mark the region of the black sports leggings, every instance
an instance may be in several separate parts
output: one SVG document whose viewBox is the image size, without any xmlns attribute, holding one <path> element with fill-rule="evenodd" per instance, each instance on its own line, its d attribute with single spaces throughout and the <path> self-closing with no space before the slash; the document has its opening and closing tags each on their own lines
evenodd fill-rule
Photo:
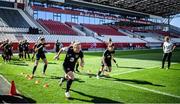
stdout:
<svg viewBox="0 0 180 104">
<path fill-rule="evenodd" d="M 168 53 L 164 53 L 163 55 L 162 64 L 162 68 L 164 68 L 164 63 L 165 65 L 166 58 L 168 58 L 168 68 L 170 68 L 171 61 L 172 53 L 172 52 Z"/>
</svg>

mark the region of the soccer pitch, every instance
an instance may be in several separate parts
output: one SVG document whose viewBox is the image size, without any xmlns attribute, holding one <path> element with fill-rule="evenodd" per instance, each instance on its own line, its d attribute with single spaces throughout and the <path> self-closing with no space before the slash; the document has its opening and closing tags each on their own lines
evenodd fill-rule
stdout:
<svg viewBox="0 0 180 104">
<path fill-rule="evenodd" d="M 59 61 L 52 60 L 55 55 L 54 53 L 47 53 L 46 56 L 49 62 L 46 73 L 46 76 L 42 76 L 43 64 L 41 60 L 35 73 L 36 77 L 29 81 L 25 76 L 27 74 L 31 74 L 34 62 L 29 60 L 19 60 L 16 54 L 13 59 L 10 63 L 4 63 L 0 58 L 0 74 L 4 76 L 8 81 L 14 80 L 17 88 L 20 93 L 26 97 L 29 102 L 44 103 L 180 103 L 180 49 L 176 49 L 173 53 L 171 69 L 167 70 L 163 69 L 160 69 L 161 66 L 162 50 L 156 50 L 148 50 L 126 51 L 116 51 L 115 58 L 119 65 L 118 69 L 113 62 L 112 72 L 108 76 L 104 76 L 99 79 L 96 79 L 96 74 L 101 66 L 101 57 L 103 52 L 85 52 L 84 55 L 85 62 L 85 66 L 82 70 L 79 66 L 80 73 L 75 74 L 76 79 L 72 85 L 70 93 L 71 93 L 72 99 L 66 99 L 64 95 L 66 85 L 66 81 L 61 87 L 58 84 L 59 78 L 63 76 L 64 72 L 62 66 L 65 55 L 66 54 L 62 54 Z M 49 87 L 45 88 L 42 86 L 48 82 Z M 40 83 L 36 84 L 34 83 L 38 80 Z"/>
</svg>

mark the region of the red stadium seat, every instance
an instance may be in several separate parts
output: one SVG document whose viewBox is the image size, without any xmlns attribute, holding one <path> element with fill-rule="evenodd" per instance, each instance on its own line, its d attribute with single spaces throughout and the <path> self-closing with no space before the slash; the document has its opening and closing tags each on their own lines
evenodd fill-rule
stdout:
<svg viewBox="0 0 180 104">
<path fill-rule="evenodd" d="M 114 35 L 121 36 L 125 36 L 125 35 L 119 32 L 115 29 L 109 26 L 103 25 L 99 25 L 85 24 L 81 24 L 84 26 L 95 32 L 100 35 Z"/>
<path fill-rule="evenodd" d="M 71 29 L 71 28 L 64 24 L 60 22 L 49 20 L 44 20 L 41 19 L 37 20 L 50 34 L 65 35 L 77 35 L 77 33 Z"/>
</svg>

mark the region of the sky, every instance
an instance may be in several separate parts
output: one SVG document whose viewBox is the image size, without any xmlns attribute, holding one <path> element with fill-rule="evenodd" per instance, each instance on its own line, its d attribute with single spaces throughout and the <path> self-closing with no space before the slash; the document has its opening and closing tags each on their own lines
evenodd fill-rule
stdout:
<svg viewBox="0 0 180 104">
<path fill-rule="evenodd" d="M 180 27 L 180 17 L 176 17 L 178 18 L 174 18 L 171 22 L 170 24 L 176 26 L 176 27 Z"/>
</svg>

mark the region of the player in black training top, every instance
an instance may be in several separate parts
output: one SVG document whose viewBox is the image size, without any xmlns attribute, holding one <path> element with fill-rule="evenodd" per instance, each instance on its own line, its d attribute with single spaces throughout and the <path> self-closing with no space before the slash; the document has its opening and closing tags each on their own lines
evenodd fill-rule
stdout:
<svg viewBox="0 0 180 104">
<path fill-rule="evenodd" d="M 8 57 L 8 53 L 7 48 L 9 40 L 8 39 L 5 41 L 3 41 L 0 47 L 2 48 L 3 54 L 2 52 L 2 57 L 4 61 L 5 62 L 6 62 Z"/>
<path fill-rule="evenodd" d="M 57 54 L 59 52 L 61 43 L 57 40 L 55 46 L 55 50 Z"/>
<path fill-rule="evenodd" d="M 30 59 L 29 50 L 29 41 L 28 43 L 26 39 L 23 44 L 24 50 L 24 56 L 26 60 L 26 56 L 27 54 L 29 59 Z"/>
<path fill-rule="evenodd" d="M 79 61 L 78 59 L 76 63 L 75 70 L 77 72 L 81 72 L 78 70 L 79 66 Z M 74 45 L 75 41 L 72 41 L 70 45 L 67 47 L 62 47 L 65 48 L 73 48 L 73 43 Z M 60 54 L 64 51 L 61 49 L 60 49 L 57 54 L 61 55 Z M 59 60 L 59 56 L 58 58 L 55 59 Z"/>
<path fill-rule="evenodd" d="M 19 59 L 22 58 L 23 58 L 23 45 L 22 41 L 20 41 L 18 46 L 19 52 Z"/>
<path fill-rule="evenodd" d="M 9 44 L 8 55 L 9 53 L 9 59 L 10 61 L 13 55 L 13 47 L 12 40 Z"/>
<path fill-rule="evenodd" d="M 35 48 L 36 50 L 37 44 L 38 44 L 40 39 L 42 38 L 40 37 L 39 36 L 36 42 L 33 47 L 32 57 L 32 61 L 33 60 L 36 53 Z"/>
<path fill-rule="evenodd" d="M 111 45 L 114 49 L 112 53 L 113 57 L 115 53 L 115 47 L 113 43 L 112 44 L 112 39 L 110 37 L 109 40 L 107 44 L 108 45 L 106 46 Z M 113 62 L 117 65 L 115 66 L 119 67 L 117 62 L 116 61 L 114 57 L 113 58 Z"/>
<path fill-rule="evenodd" d="M 60 49 L 61 47 L 62 49 L 62 45 L 57 39 L 55 46 L 55 51 L 57 55 Z M 58 58 L 57 60 L 59 60 Z"/>
<path fill-rule="evenodd" d="M 62 84 L 65 80 L 66 79 L 67 79 L 67 83 L 65 95 L 68 99 L 70 96 L 70 95 L 69 91 L 72 83 L 74 79 L 74 74 L 73 74 L 75 66 L 76 63 L 79 58 L 80 58 L 80 66 L 83 67 L 84 65 L 84 61 L 83 56 L 84 58 L 83 51 L 82 53 L 80 43 L 74 43 L 72 47 L 61 48 L 58 54 L 58 55 L 55 56 L 55 59 L 57 59 L 62 51 L 67 51 L 66 56 L 64 60 L 63 66 L 65 73 L 65 75 L 62 79 L 61 77 L 60 84 L 61 86 Z"/>
<path fill-rule="evenodd" d="M 49 45 L 45 45 L 45 38 L 41 38 L 39 43 L 37 45 L 35 49 L 36 53 L 36 58 L 34 67 L 32 73 L 32 78 L 34 76 L 36 69 L 38 65 L 39 59 L 41 58 L 43 60 L 44 64 L 44 68 L 42 74 L 45 75 L 45 72 L 48 64 L 45 54 L 44 49 L 46 46 L 50 46 Z"/>
<path fill-rule="evenodd" d="M 102 71 L 106 71 L 104 70 L 111 72 L 112 68 L 111 60 L 113 59 L 114 48 L 113 48 L 112 44 L 109 44 L 107 48 L 103 54 L 102 61 L 101 60 L 102 66 L 97 75 L 97 79 L 99 79 L 99 77 Z"/>
<path fill-rule="evenodd" d="M 3 58 L 5 62 L 9 62 L 10 61 L 10 57 L 11 53 L 10 54 L 11 43 L 10 45 L 8 38 L 1 46 L 3 49 Z"/>
</svg>

